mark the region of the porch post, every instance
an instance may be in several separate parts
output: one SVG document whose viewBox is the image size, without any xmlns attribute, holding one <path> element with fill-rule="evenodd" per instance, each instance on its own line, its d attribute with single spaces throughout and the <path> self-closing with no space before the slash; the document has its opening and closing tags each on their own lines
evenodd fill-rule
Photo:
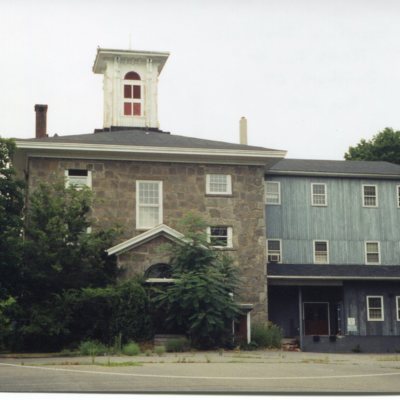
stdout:
<svg viewBox="0 0 400 400">
<path fill-rule="evenodd" d="M 300 333 L 299 331 L 300 345 L 300 349 L 303 350 L 303 330 L 304 332 L 303 325 L 303 316 L 302 297 L 302 289 L 300 285 L 298 288 L 298 296 L 299 316 L 299 327 Z"/>
</svg>

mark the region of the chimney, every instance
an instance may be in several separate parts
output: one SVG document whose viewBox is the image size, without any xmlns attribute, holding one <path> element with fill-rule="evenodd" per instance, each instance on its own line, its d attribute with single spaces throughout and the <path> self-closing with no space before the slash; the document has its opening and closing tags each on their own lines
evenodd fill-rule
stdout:
<svg viewBox="0 0 400 400">
<path fill-rule="evenodd" d="M 247 120 L 245 117 L 241 117 L 240 122 L 240 144 L 248 145 L 247 144 Z"/>
<path fill-rule="evenodd" d="M 35 137 L 38 138 L 43 138 L 47 137 L 47 113 L 48 105 L 36 104 L 34 108 L 34 109 L 36 113 L 36 130 Z"/>
</svg>

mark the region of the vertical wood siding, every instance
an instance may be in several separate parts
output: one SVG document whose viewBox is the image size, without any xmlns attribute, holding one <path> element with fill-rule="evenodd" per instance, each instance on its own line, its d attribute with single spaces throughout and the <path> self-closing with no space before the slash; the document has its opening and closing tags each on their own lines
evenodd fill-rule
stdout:
<svg viewBox="0 0 400 400">
<path fill-rule="evenodd" d="M 281 205 L 266 205 L 267 238 L 282 239 L 282 263 L 313 263 L 313 240 L 329 240 L 329 264 L 365 264 L 365 241 L 380 241 L 381 265 L 400 265 L 400 210 L 397 206 L 396 187 L 400 182 L 383 180 L 339 178 L 285 177 L 272 176 L 268 180 L 281 182 Z M 311 183 L 325 183 L 327 187 L 327 206 L 318 207 L 311 205 Z M 378 208 L 367 208 L 362 206 L 362 184 L 377 185 L 378 193 Z"/>
</svg>

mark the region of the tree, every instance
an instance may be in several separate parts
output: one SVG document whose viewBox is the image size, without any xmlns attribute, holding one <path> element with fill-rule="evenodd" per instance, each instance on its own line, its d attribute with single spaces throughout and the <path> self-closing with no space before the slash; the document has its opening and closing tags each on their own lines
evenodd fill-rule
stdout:
<svg viewBox="0 0 400 400">
<path fill-rule="evenodd" d="M 385 161 L 400 164 L 400 131 L 395 131 L 391 128 L 386 128 L 374 136 L 371 140 L 367 141 L 363 139 L 354 147 L 349 147 L 348 152 L 343 156 L 347 160 L 356 160 L 379 161 Z"/>
<path fill-rule="evenodd" d="M 20 267 L 22 251 L 22 232 L 24 199 L 23 192 L 24 185 L 21 180 L 17 179 L 16 174 L 11 162 L 15 149 L 15 144 L 13 140 L 0 138 L 0 278 L 0 300 L 5 299 L 11 296 L 15 295 L 15 289 L 20 277 Z"/>
<path fill-rule="evenodd" d="M 171 253 L 171 264 L 172 277 L 176 281 L 162 290 L 158 288 L 154 306 L 164 308 L 166 315 L 166 322 L 169 326 L 188 334 L 194 346 L 200 348 L 208 348 L 226 345 L 232 342 L 232 322 L 240 313 L 238 306 L 233 299 L 233 294 L 236 290 L 238 282 L 235 269 L 232 264 L 232 259 L 222 252 L 212 248 L 206 239 L 206 224 L 199 218 L 193 215 L 188 215 L 182 223 L 182 231 L 186 234 L 183 242 L 179 244 L 174 244 L 168 249 Z"/>
</svg>

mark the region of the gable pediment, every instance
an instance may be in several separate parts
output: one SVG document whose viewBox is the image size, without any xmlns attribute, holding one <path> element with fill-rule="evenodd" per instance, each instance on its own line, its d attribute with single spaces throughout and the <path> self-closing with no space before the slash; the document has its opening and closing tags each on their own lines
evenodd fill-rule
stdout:
<svg viewBox="0 0 400 400">
<path fill-rule="evenodd" d="M 118 255 L 138 247 L 144 244 L 157 238 L 162 237 L 175 242 L 180 242 L 184 241 L 184 235 L 172 228 L 164 224 L 160 224 L 155 227 L 148 230 L 132 238 L 122 242 L 106 250 L 109 255 Z"/>
</svg>

